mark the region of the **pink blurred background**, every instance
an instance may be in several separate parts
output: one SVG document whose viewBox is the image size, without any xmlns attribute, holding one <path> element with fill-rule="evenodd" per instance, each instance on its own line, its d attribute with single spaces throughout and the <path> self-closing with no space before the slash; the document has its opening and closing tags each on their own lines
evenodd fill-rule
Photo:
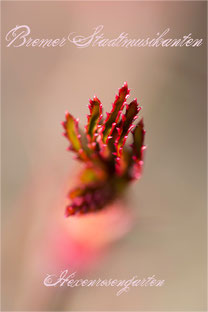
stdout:
<svg viewBox="0 0 208 312">
<path fill-rule="evenodd" d="M 2 204 L 2 311 L 9 311 L 128 311 L 206 311 L 206 42 L 199 48 L 95 48 L 79 49 L 69 44 L 62 48 L 6 48 L 5 34 L 16 25 L 26 24 L 30 26 L 33 38 L 53 38 L 66 36 L 70 32 L 86 35 L 91 34 L 93 28 L 103 23 L 105 36 L 114 38 L 122 32 L 128 32 L 130 38 L 144 38 L 170 28 L 172 37 L 179 38 L 190 33 L 196 38 L 206 39 L 206 2 L 149 2 L 50 2 L 17 2 L 2 2 Z M 123 206 L 119 203 L 87 225 L 73 219 L 64 219 L 65 197 L 77 171 L 77 165 L 70 153 L 66 152 L 67 142 L 61 135 L 62 130 L 60 124 L 67 109 L 80 120 L 80 125 L 85 125 L 88 99 L 96 94 L 103 103 L 105 111 L 109 111 L 116 92 L 126 80 L 131 90 L 131 100 L 136 96 L 141 105 L 147 132 L 146 141 L 148 148 L 146 152 L 143 179 L 131 186 L 127 202 Z M 78 276 L 90 279 L 103 278 L 128 279 L 135 275 L 141 278 L 155 275 L 159 279 L 165 279 L 165 287 L 132 288 L 129 292 L 118 297 L 114 288 L 45 288 L 43 281 L 47 273 L 52 274 L 68 268 L 77 270 Z"/>
</svg>

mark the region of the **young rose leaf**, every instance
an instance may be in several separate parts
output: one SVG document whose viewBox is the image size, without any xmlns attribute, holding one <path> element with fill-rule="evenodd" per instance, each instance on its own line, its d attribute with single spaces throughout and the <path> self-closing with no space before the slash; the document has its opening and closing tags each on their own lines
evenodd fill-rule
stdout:
<svg viewBox="0 0 208 312">
<path fill-rule="evenodd" d="M 65 216 L 67 217 L 71 215 L 78 214 L 85 214 L 93 211 L 97 211 L 101 209 L 108 203 L 112 200 L 115 195 L 115 192 L 113 192 L 112 187 L 109 183 L 95 183 L 97 184 L 87 185 L 83 188 L 77 188 L 71 192 L 70 193 L 69 197 L 71 198 L 72 202 L 71 204 L 66 207 Z"/>
<path fill-rule="evenodd" d="M 133 121 L 137 118 L 137 114 L 141 108 L 138 108 L 138 104 L 136 99 L 133 101 L 128 105 L 127 106 L 125 115 L 122 115 L 122 120 L 119 127 L 118 128 L 118 135 L 115 142 L 115 145 L 117 153 L 117 157 L 121 157 L 122 153 L 123 147 L 127 139 L 128 135 L 130 131 L 133 127 Z"/>
<path fill-rule="evenodd" d="M 98 125 L 100 121 L 102 118 L 102 105 L 98 98 L 96 97 L 94 97 L 94 99 L 90 101 L 89 107 L 90 111 L 90 115 L 87 116 L 88 120 L 88 124 L 86 126 L 86 132 L 88 139 L 89 142 L 91 143 L 95 141 L 95 135 L 97 131 Z"/>
<path fill-rule="evenodd" d="M 119 89 L 119 94 L 117 95 L 113 104 L 111 112 L 107 114 L 107 116 L 106 120 L 105 120 L 101 130 L 102 140 L 103 143 L 106 144 L 110 138 L 111 135 L 117 123 L 124 106 L 124 104 L 130 91 L 128 88 L 128 87 L 127 83 L 124 83 L 123 87 Z"/>
<path fill-rule="evenodd" d="M 133 132 L 133 142 L 132 146 L 133 150 L 133 156 L 132 158 L 134 162 L 133 171 L 134 169 L 133 176 L 134 178 L 138 178 L 139 177 L 141 173 L 141 169 L 143 164 L 143 152 L 145 148 L 144 143 L 144 139 L 145 133 L 143 120 L 142 118 L 135 128 Z"/>
<path fill-rule="evenodd" d="M 86 167 L 88 168 L 83 169 L 80 175 L 80 180 L 83 184 L 87 184 L 92 183 L 98 180 L 99 180 L 99 176 L 98 178 L 96 171 L 92 166 L 92 168 L 88 167 L 90 168 Z"/>
<path fill-rule="evenodd" d="M 84 188 L 80 187 L 77 187 L 73 189 L 69 192 L 68 196 L 71 200 L 72 199 L 82 196 L 84 193 Z"/>
<path fill-rule="evenodd" d="M 83 169 L 80 175 L 80 181 L 84 184 L 90 184 L 98 182 L 96 181 L 102 182 L 100 181 L 105 181 L 107 179 L 107 175 L 106 171 L 101 168 L 98 166 L 94 166 L 92 167 L 87 167 Z"/>
<path fill-rule="evenodd" d="M 134 155 L 136 156 L 137 160 L 141 160 L 143 159 L 142 150 L 143 145 L 144 141 L 144 137 L 145 133 L 143 119 L 143 117 L 139 122 L 135 128 L 133 132 L 133 139 L 134 139 L 133 143 L 133 147 Z"/>
<path fill-rule="evenodd" d="M 75 119 L 72 115 L 67 112 L 65 116 L 66 117 L 66 121 L 62 123 L 63 126 L 65 130 L 64 136 L 65 135 L 71 144 L 71 145 L 69 148 L 69 150 L 71 150 L 77 153 L 79 159 L 86 160 L 87 158 L 87 156 L 84 150 L 83 149 L 81 141 L 81 136 L 78 129 L 78 120 Z"/>
</svg>

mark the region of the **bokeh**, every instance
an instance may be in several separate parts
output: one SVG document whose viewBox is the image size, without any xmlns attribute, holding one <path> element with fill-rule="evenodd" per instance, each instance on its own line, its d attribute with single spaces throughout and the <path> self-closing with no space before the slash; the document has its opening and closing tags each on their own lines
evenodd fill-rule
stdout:
<svg viewBox="0 0 208 312">
<path fill-rule="evenodd" d="M 176 1 L 72 2 L 63 1 L 11 2 L 2 2 L 2 199 L 2 310 L 9 311 L 206 311 L 206 112 L 206 2 Z M 105 112 L 109 111 L 116 92 L 125 80 L 131 90 L 131 99 L 137 97 L 142 109 L 146 131 L 146 145 L 144 170 L 142 178 L 131 186 L 124 203 L 116 203 L 100 215 L 91 216 L 88 223 L 64 217 L 67 192 L 73 184 L 79 165 L 66 150 L 68 143 L 61 135 L 62 129 L 60 124 L 67 110 L 80 119 L 80 126 L 85 126 L 88 100 L 96 94 L 103 104 Z M 193 38 L 203 38 L 204 42 L 201 47 L 161 48 L 93 48 L 79 49 L 72 44 L 59 48 L 6 48 L 5 36 L 10 29 L 21 24 L 30 25 L 32 38 L 54 38 L 66 36 L 71 32 L 84 35 L 90 35 L 95 26 L 104 25 L 104 36 L 114 38 L 122 32 L 127 32 L 130 38 L 145 38 L 170 28 L 169 37 L 179 38 L 192 32 Z M 166 281 L 163 287 L 143 287 L 131 288 L 129 292 L 116 297 L 116 289 L 110 287 L 96 288 L 44 287 L 43 282 L 47 274 L 57 274 L 65 269 L 76 270 L 79 278 L 98 279 L 129 279 L 136 275 L 140 278 L 154 275 Z"/>
</svg>

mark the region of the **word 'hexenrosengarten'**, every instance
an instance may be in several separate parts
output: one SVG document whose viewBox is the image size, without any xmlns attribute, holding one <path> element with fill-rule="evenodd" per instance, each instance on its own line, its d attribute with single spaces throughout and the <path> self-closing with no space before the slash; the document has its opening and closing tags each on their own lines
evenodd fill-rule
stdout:
<svg viewBox="0 0 208 312">
<path fill-rule="evenodd" d="M 154 287 L 152 286 L 160 287 L 164 285 L 165 281 L 166 280 L 160 280 L 156 279 L 154 275 L 140 279 L 139 280 L 137 276 L 133 276 L 131 279 L 125 280 L 111 279 L 113 278 L 103 280 L 99 278 L 99 279 L 90 280 L 86 279 L 75 279 L 76 275 L 76 272 L 70 273 L 67 271 L 69 270 L 65 270 L 61 272 L 60 276 L 47 274 L 46 278 L 44 280 L 44 285 L 47 287 L 55 287 L 59 286 L 60 287 L 64 286 L 71 287 L 80 287 L 78 286 L 85 287 L 117 287 L 121 288 L 117 291 L 116 295 L 118 296 L 130 290 L 130 287 Z"/>
</svg>

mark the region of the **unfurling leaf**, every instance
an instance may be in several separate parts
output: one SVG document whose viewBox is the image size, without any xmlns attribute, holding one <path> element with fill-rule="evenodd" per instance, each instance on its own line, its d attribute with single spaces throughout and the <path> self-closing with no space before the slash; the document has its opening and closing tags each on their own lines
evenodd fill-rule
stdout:
<svg viewBox="0 0 208 312">
<path fill-rule="evenodd" d="M 122 120 L 118 128 L 118 134 L 115 144 L 117 152 L 117 157 L 121 157 L 122 152 L 123 148 L 124 145 L 128 136 L 128 134 L 133 127 L 134 127 L 133 122 L 137 117 L 137 113 L 139 112 L 140 108 L 138 108 L 137 100 L 136 99 L 133 101 L 128 105 L 127 106 L 125 115 L 122 115 Z"/>
<path fill-rule="evenodd" d="M 110 184 L 100 183 L 91 185 L 85 186 L 82 188 L 76 189 L 72 191 L 73 195 L 69 198 L 73 199 L 72 203 L 66 207 L 65 216 L 67 217 L 71 215 L 78 214 L 84 214 L 102 209 L 106 204 L 113 200 L 115 194 L 113 194 L 111 188 Z M 77 195 L 75 198 L 73 196 L 76 191 Z"/>
<path fill-rule="evenodd" d="M 135 128 L 133 132 L 133 142 L 132 146 L 133 150 L 133 154 L 132 158 L 134 162 L 133 168 L 134 168 L 133 174 L 134 174 L 133 178 L 137 178 L 140 176 L 142 167 L 143 165 L 143 153 L 145 148 L 144 143 L 144 139 L 145 133 L 143 120 L 142 118 Z"/>
<path fill-rule="evenodd" d="M 103 124 L 101 132 L 102 136 L 102 139 L 103 143 L 107 143 L 110 138 L 109 137 L 112 133 L 119 119 L 119 118 L 124 106 L 124 104 L 130 91 L 128 88 L 128 87 L 127 83 L 124 83 L 123 87 L 119 89 L 119 94 L 117 95 L 113 104 L 112 109 L 110 113 L 107 113 L 107 117 Z"/>
<path fill-rule="evenodd" d="M 142 150 L 143 145 L 144 141 L 144 137 L 145 133 L 143 120 L 142 118 L 136 126 L 133 132 L 133 148 L 134 154 L 136 157 L 136 158 L 138 161 L 143 159 Z"/>
<path fill-rule="evenodd" d="M 92 166 L 94 167 L 87 167 L 82 170 L 80 176 L 80 181 L 83 185 L 86 184 L 90 184 L 102 181 L 105 181 L 107 179 L 107 175 L 105 171 L 97 166 Z"/>
<path fill-rule="evenodd" d="M 72 115 L 67 112 L 66 111 L 66 116 L 65 114 L 66 120 L 62 124 L 65 130 L 65 132 L 64 134 L 71 144 L 69 147 L 69 150 L 71 150 L 77 153 L 78 154 L 78 158 L 83 160 L 87 160 L 87 156 L 84 150 L 83 149 L 81 141 L 81 136 L 78 129 L 78 120 L 75 119 Z"/>
<path fill-rule="evenodd" d="M 102 105 L 98 98 L 96 97 L 94 97 L 94 99 L 90 101 L 89 107 L 90 111 L 90 115 L 87 116 L 88 120 L 88 124 L 86 126 L 86 132 L 88 139 L 90 143 L 95 141 L 95 135 L 97 131 L 99 122 L 101 120 L 102 116 Z"/>
</svg>

